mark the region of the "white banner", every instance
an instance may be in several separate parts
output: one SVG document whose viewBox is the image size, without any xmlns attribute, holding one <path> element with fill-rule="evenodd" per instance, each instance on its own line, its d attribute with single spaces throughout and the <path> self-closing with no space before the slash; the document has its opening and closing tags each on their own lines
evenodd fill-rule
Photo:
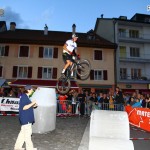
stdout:
<svg viewBox="0 0 150 150">
<path fill-rule="evenodd" d="M 19 100 L 21 99 L 17 98 L 5 97 L 0 97 L 0 111 L 13 111 L 18 112 L 19 110 Z"/>
</svg>

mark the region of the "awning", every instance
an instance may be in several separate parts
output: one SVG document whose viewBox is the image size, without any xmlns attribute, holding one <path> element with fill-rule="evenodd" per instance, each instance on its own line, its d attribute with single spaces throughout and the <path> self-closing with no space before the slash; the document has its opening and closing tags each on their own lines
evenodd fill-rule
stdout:
<svg viewBox="0 0 150 150">
<path fill-rule="evenodd" d="M 79 86 L 83 88 L 87 88 L 88 87 L 93 88 L 106 89 L 112 88 L 112 85 L 107 85 L 93 84 L 79 84 Z"/>
<path fill-rule="evenodd" d="M 32 79 L 34 80 L 22 79 L 18 79 L 16 80 L 12 82 L 11 82 L 10 86 L 17 87 L 24 87 L 26 85 L 30 85 L 38 87 L 40 86 L 45 87 L 57 88 L 56 87 L 57 80 L 36 80 Z M 79 88 L 76 82 L 77 81 L 71 81 L 71 88 Z"/>
<path fill-rule="evenodd" d="M 0 87 L 2 87 L 2 86 L 6 81 L 6 79 L 0 79 Z"/>
</svg>

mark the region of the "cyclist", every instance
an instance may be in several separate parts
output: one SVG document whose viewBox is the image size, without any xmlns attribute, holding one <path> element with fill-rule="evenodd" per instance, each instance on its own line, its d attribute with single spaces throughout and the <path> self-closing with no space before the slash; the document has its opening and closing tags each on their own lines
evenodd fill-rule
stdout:
<svg viewBox="0 0 150 150">
<path fill-rule="evenodd" d="M 63 52 L 62 56 L 65 63 L 65 65 L 63 69 L 61 74 L 64 75 L 65 72 L 68 67 L 72 65 L 72 59 L 73 55 L 72 54 L 78 55 L 77 54 L 77 45 L 76 40 L 77 42 L 78 36 L 75 34 L 73 34 L 72 37 L 72 39 L 66 41 L 66 42 L 63 47 Z M 71 74 L 72 76 L 74 75 L 72 74 Z"/>
</svg>

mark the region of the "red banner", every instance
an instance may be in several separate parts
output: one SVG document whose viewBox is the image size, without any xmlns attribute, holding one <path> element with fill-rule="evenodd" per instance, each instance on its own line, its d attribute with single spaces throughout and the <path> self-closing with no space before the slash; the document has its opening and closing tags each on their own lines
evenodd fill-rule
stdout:
<svg viewBox="0 0 150 150">
<path fill-rule="evenodd" d="M 134 125 L 135 126 L 150 132 L 150 109 L 142 108 L 133 108 L 130 106 L 126 106 L 125 109 L 128 114 L 130 124 Z"/>
</svg>

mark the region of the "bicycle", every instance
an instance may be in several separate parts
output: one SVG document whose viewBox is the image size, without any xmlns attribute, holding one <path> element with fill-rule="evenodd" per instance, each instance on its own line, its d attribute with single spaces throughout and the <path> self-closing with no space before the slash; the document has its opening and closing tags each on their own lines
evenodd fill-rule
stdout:
<svg viewBox="0 0 150 150">
<path fill-rule="evenodd" d="M 65 72 L 65 76 L 61 76 L 58 80 L 56 86 L 57 89 L 59 93 L 64 94 L 65 94 L 70 90 L 71 86 L 71 82 L 70 82 L 72 70 L 74 72 L 75 70 L 76 76 L 77 74 L 80 78 L 84 79 L 88 77 L 90 73 L 91 67 L 91 65 L 89 61 L 85 59 L 80 59 L 77 55 L 74 60 L 73 58 L 72 61 L 73 62 L 72 66 L 67 68 Z"/>
</svg>

